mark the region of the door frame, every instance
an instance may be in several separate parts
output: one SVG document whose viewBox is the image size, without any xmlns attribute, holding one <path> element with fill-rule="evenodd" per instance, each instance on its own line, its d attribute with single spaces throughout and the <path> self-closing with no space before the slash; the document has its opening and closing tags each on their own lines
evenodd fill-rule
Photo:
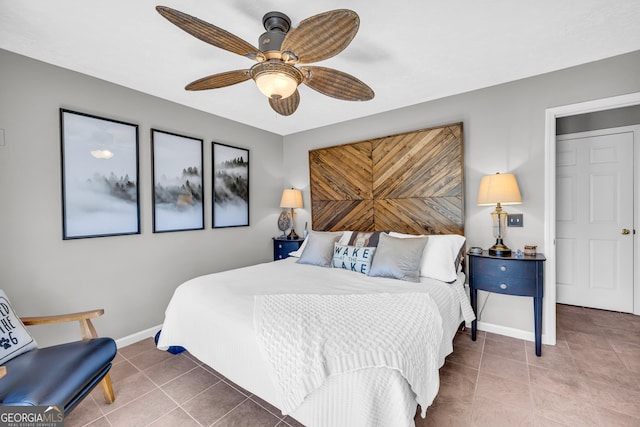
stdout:
<svg viewBox="0 0 640 427">
<path fill-rule="evenodd" d="M 547 344 L 556 345 L 556 250 L 555 246 L 556 226 L 556 118 L 637 105 L 640 105 L 640 92 L 634 93 L 545 109 L 545 196 L 544 237 L 546 262 L 545 277 L 543 320 L 546 326 L 542 341 Z M 640 291 L 638 291 L 637 281 L 634 279 L 634 314 L 640 314 Z M 640 201 L 639 185 L 636 185 L 635 194 L 636 200 Z M 633 263 L 638 265 L 637 252 Z M 635 224 L 639 218 L 634 218 Z"/>
</svg>

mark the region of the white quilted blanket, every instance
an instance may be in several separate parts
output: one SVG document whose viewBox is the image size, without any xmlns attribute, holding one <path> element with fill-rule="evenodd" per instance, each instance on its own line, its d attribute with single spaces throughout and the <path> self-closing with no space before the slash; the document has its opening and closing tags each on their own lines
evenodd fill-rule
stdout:
<svg viewBox="0 0 640 427">
<path fill-rule="evenodd" d="M 330 376 L 369 367 L 387 367 L 399 371 L 413 390 L 425 416 L 426 409 L 433 401 L 439 388 L 438 357 L 442 334 L 442 321 L 436 305 L 428 294 L 423 293 L 389 294 L 319 295 L 286 294 L 256 296 L 254 319 L 259 344 L 269 363 L 280 398 L 283 413 L 291 413 L 302 403 L 306 396 L 318 388 Z"/>
</svg>

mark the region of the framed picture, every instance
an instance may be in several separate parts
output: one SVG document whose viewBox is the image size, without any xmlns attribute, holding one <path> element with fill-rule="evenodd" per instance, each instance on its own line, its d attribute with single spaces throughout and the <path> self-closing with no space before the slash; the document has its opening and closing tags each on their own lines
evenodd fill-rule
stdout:
<svg viewBox="0 0 640 427">
<path fill-rule="evenodd" d="M 249 150 L 213 142 L 212 154 L 213 174 L 213 228 L 249 226 Z"/>
<path fill-rule="evenodd" d="M 153 233 L 204 229 L 203 188 L 203 140 L 179 135 L 154 129 L 151 129 L 152 151 L 153 197 Z"/>
<path fill-rule="evenodd" d="M 61 133 L 63 240 L 72 239 L 121 235 L 140 233 L 138 166 L 138 126 L 120 121 L 103 118 L 60 108 Z"/>
</svg>

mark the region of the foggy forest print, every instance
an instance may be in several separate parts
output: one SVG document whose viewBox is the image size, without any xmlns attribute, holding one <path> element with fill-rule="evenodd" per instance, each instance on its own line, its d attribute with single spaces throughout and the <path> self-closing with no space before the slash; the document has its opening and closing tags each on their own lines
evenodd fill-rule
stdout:
<svg viewBox="0 0 640 427">
<path fill-rule="evenodd" d="M 139 233 L 138 176 L 138 126 L 61 109 L 62 148 L 63 168 L 63 238 L 66 239 Z"/>
<path fill-rule="evenodd" d="M 153 186 L 154 202 L 153 210 L 154 216 L 154 232 L 193 230 L 204 228 L 203 194 L 202 159 L 202 140 L 181 136 L 152 129 L 153 163 L 154 187 Z"/>
<path fill-rule="evenodd" d="M 213 183 L 214 192 L 213 209 L 213 227 L 249 226 L 249 150 L 228 146 L 223 144 L 213 143 L 213 162 L 214 166 Z"/>
</svg>

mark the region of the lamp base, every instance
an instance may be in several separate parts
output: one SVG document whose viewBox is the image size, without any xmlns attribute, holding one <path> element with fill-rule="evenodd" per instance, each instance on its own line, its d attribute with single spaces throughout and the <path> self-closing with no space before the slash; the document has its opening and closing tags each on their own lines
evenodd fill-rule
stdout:
<svg viewBox="0 0 640 427">
<path fill-rule="evenodd" d="M 511 256 L 512 252 L 507 246 L 503 244 L 503 242 L 501 238 L 500 237 L 492 247 L 488 249 L 489 254 L 495 256 Z"/>
<path fill-rule="evenodd" d="M 287 236 L 287 240 L 298 240 L 299 238 L 299 237 L 296 232 L 295 232 L 293 228 L 292 228 L 290 232 Z"/>
</svg>

